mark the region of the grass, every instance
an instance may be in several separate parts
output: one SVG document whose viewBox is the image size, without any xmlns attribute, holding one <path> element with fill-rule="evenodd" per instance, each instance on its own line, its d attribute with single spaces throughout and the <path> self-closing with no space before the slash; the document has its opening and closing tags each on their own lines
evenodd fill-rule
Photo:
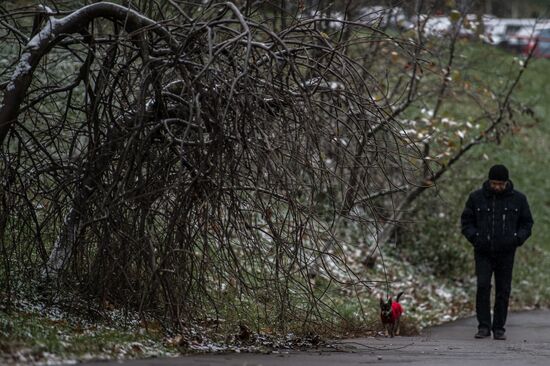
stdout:
<svg viewBox="0 0 550 366">
<path fill-rule="evenodd" d="M 550 60 L 532 60 L 516 90 L 514 98 L 533 110 L 539 121 L 537 124 L 528 114 L 516 114 L 514 118 L 518 124 L 510 127 L 511 133 L 503 137 L 500 143 L 488 143 L 474 148 L 438 182 L 437 193 L 424 198 L 418 203 L 415 213 L 415 225 L 403 234 L 403 247 L 398 255 L 410 260 L 414 265 L 421 264 L 443 281 L 466 281 L 474 276 L 473 267 L 473 254 L 470 246 L 460 234 L 460 215 L 468 193 L 480 187 L 491 165 L 499 163 L 507 165 L 515 188 L 527 195 L 535 221 L 532 236 L 517 253 L 511 302 L 512 308 L 518 309 L 550 305 L 550 288 L 547 283 L 550 276 L 549 254 L 550 250 L 550 204 L 546 184 L 550 177 L 550 170 L 547 170 L 550 132 L 548 121 L 550 114 L 550 75 L 546 72 L 550 66 Z M 471 54 L 475 52 L 491 61 L 480 64 L 478 69 L 470 70 L 469 74 L 499 83 L 500 75 L 505 74 L 511 66 L 517 64 L 517 56 L 491 49 L 487 51 L 476 46 L 467 45 L 465 52 Z M 449 113 L 468 110 L 468 106 L 451 106 L 447 109 Z M 456 286 L 463 286 L 473 297 L 474 283 L 463 285 L 458 282 Z M 490 52 L 494 55 L 490 57 L 486 52 Z"/>
<path fill-rule="evenodd" d="M 16 311 L 8 314 L 0 311 L 0 363 L 13 361 L 26 362 L 43 362 L 49 359 L 92 359 L 143 358 L 143 357 L 165 355 L 175 351 L 163 343 L 161 334 L 157 331 L 147 331 L 138 327 L 131 328 L 108 326 L 104 324 L 86 324 L 81 320 L 53 319 L 40 313 L 32 312 Z"/>
</svg>

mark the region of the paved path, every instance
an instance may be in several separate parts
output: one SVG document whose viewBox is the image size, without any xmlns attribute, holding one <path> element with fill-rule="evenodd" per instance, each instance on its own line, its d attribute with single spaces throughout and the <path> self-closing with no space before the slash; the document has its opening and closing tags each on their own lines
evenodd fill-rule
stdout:
<svg viewBox="0 0 550 366">
<path fill-rule="evenodd" d="M 205 366 L 229 365 L 234 366 L 262 366 L 287 365 L 291 366 L 336 365 L 386 365 L 429 366 L 458 365 L 463 366 L 496 365 L 500 366 L 535 365 L 546 366 L 550 365 L 550 310 L 538 310 L 529 312 L 509 313 L 507 328 L 508 341 L 497 341 L 490 338 L 479 340 L 473 338 L 477 324 L 474 318 L 468 318 L 427 330 L 423 335 L 416 337 L 405 337 L 385 338 L 381 337 L 357 339 L 343 341 L 341 345 L 346 351 L 340 352 L 313 351 L 272 354 L 234 354 L 191 356 L 169 359 L 140 360 L 127 362 L 128 366 L 156 365 L 161 366 L 186 366 L 190 365 Z M 98 363 L 90 365 L 107 365 L 107 363 Z"/>
</svg>

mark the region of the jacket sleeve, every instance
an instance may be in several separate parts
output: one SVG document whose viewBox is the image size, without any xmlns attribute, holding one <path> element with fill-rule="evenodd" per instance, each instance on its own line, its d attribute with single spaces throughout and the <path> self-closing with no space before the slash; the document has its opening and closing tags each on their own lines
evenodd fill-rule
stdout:
<svg viewBox="0 0 550 366">
<path fill-rule="evenodd" d="M 534 223 L 528 202 L 525 197 L 521 206 L 519 219 L 518 220 L 518 229 L 517 234 L 519 241 L 520 247 L 531 235 L 531 230 Z"/>
<path fill-rule="evenodd" d="M 478 233 L 478 229 L 476 225 L 475 211 L 474 208 L 472 195 L 470 194 L 467 201 L 464 209 L 461 216 L 461 229 L 462 233 L 470 243 L 474 243 L 475 238 Z"/>
</svg>

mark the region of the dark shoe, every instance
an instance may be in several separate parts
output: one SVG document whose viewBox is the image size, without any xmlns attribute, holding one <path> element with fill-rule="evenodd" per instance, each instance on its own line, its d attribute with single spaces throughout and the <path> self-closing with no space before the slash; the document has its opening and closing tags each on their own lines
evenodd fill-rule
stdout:
<svg viewBox="0 0 550 366">
<path fill-rule="evenodd" d="M 489 330 L 481 329 L 475 334 L 475 337 L 476 339 L 480 339 L 490 337 L 491 334 Z"/>
<path fill-rule="evenodd" d="M 506 336 L 504 331 L 494 331 L 493 338 L 496 340 L 506 340 Z"/>
</svg>

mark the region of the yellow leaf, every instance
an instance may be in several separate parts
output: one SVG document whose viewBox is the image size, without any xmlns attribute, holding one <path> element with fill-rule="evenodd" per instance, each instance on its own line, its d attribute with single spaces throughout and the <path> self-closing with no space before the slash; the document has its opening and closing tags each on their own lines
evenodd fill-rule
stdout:
<svg viewBox="0 0 550 366">
<path fill-rule="evenodd" d="M 449 16 L 451 22 L 455 23 L 459 21 L 461 17 L 461 16 L 460 12 L 456 10 L 452 10 Z"/>
<path fill-rule="evenodd" d="M 451 76 L 453 81 L 455 82 L 459 82 L 461 79 L 461 74 L 459 70 L 453 70 L 452 72 L 452 76 Z"/>
<path fill-rule="evenodd" d="M 391 60 L 393 63 L 397 63 L 397 62 L 399 58 L 399 56 L 397 52 L 393 51 L 392 53 L 391 51 Z"/>
</svg>

